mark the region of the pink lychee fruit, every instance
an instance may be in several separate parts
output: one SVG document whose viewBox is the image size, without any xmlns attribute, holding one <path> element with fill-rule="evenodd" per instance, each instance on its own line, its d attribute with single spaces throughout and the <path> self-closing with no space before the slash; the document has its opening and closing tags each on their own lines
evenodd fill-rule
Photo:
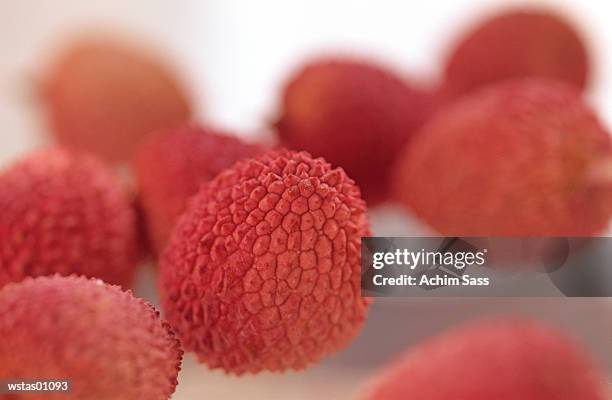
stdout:
<svg viewBox="0 0 612 400">
<path fill-rule="evenodd" d="M 109 161 L 123 161 L 131 158 L 140 141 L 155 130 L 173 127 L 190 119 L 191 109 L 189 96 L 170 68 L 161 60 L 144 50 L 117 40 L 87 37 L 73 43 L 65 48 L 52 60 L 42 82 L 41 99 L 54 137 L 62 144 L 91 152 Z"/>
<path fill-rule="evenodd" d="M 137 222 L 132 200 L 122 183 L 105 164 L 90 155 L 61 148 L 50 148 L 32 153 L 0 173 L 0 262 L 0 287 L 11 281 L 19 281 L 28 276 L 51 275 L 57 273 L 63 275 L 78 274 L 101 279 L 109 283 L 130 287 L 140 256 Z"/>
<path fill-rule="evenodd" d="M 496 319 L 472 323 L 434 338 L 407 352 L 371 380 L 362 398 L 366 400 L 398 400 L 402 399 L 439 400 L 461 399 L 478 400 L 566 400 L 570 399 L 593 400 L 604 400 L 604 377 L 580 346 L 562 332 L 543 324 L 521 319 Z"/>
<path fill-rule="evenodd" d="M 275 126 L 282 145 L 294 149 L 307 151 L 314 155 L 323 157 L 335 167 L 342 167 L 359 185 L 365 200 L 372 206 L 388 199 L 390 179 L 390 170 L 401 148 L 410 141 L 413 135 L 433 110 L 433 95 L 424 89 L 411 86 L 392 72 L 374 64 L 347 59 L 324 59 L 309 63 L 289 79 L 282 94 L 280 117 Z"/>
<path fill-rule="evenodd" d="M 497 14 L 481 22 L 463 35 L 450 53 L 446 62 L 444 87 L 445 97 L 457 97 L 479 87 L 511 78 L 537 77 L 560 80 L 584 89 L 588 82 L 590 66 L 589 57 L 584 40 L 570 21 L 547 10 L 528 9 L 524 10 L 512 10 Z"/>
<path fill-rule="evenodd" d="M 197 192 L 201 184 L 210 180 L 240 159 L 253 156 L 263 151 L 262 147 L 244 142 L 237 138 L 206 128 L 190 125 L 161 132 L 148 139 L 138 150 L 133 165 L 139 188 L 139 199 L 145 216 L 148 234 L 155 254 L 161 253 L 176 221 L 185 208 L 189 198 Z"/>
<path fill-rule="evenodd" d="M 11 283 L 0 290 L 0 380 L 36 380 L 69 381 L 71 392 L 44 395 L 28 393 L 8 395 L 10 399 L 50 398 L 78 400 L 167 400 L 175 390 L 182 357 L 180 345 L 167 323 L 163 322 L 154 308 L 117 287 L 92 279 L 54 276 L 50 277 L 29 278 L 19 283 Z"/>
<path fill-rule="evenodd" d="M 602 172 L 608 170 L 612 156 L 612 146 L 608 132 L 574 86 L 555 81 L 530 78 L 506 81 L 477 90 L 436 113 L 402 154 L 397 164 L 394 179 L 396 197 L 421 220 L 443 236 L 594 236 L 606 229 L 612 210 L 612 189 L 607 178 L 602 179 Z"/>
<path fill-rule="evenodd" d="M 159 283 L 163 310 L 187 350 L 193 352 L 211 368 L 219 368 L 234 374 L 301 369 L 347 346 L 359 332 L 366 316 L 369 300 L 360 296 L 360 238 L 369 235 L 365 204 L 356 185 L 341 169 L 332 167 L 321 158 L 312 158 L 308 153 L 283 150 L 271 150 L 255 158 L 240 161 L 202 186 L 179 221 L 162 257 Z"/>
</svg>

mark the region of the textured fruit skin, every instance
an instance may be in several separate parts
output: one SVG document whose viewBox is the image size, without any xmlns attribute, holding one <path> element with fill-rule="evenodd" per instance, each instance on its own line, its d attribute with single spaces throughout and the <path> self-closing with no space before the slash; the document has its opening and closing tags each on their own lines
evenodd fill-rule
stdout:
<svg viewBox="0 0 612 400">
<path fill-rule="evenodd" d="M 201 184 L 210 180 L 223 170 L 241 159 L 254 156 L 263 151 L 262 147 L 245 143 L 238 139 L 209 129 L 191 125 L 158 133 L 147 140 L 138 150 L 133 165 L 139 188 L 139 197 L 146 217 L 148 234 L 153 246 L 153 251 L 157 254 L 161 253 L 176 221 L 185 208 L 188 199 L 197 192 Z"/>
<path fill-rule="evenodd" d="M 583 90 L 587 84 L 589 69 L 589 58 L 583 41 L 572 25 L 559 16 L 546 11 L 532 10 L 517 10 L 503 13 L 492 17 L 476 26 L 462 37 L 449 55 L 445 69 L 445 95 L 452 98 L 466 93 L 478 87 L 510 78 L 539 77 L 560 80 L 577 86 Z"/>
<path fill-rule="evenodd" d="M 585 354 L 584 350 L 561 332 L 541 324 L 521 319 L 499 319 L 475 322 L 441 335 L 406 353 L 373 380 L 363 399 L 368 400 L 393 400 L 398 399 L 441 400 L 457 399 L 484 400 L 563 400 L 570 399 L 593 400 L 604 400 L 604 379 Z"/>
<path fill-rule="evenodd" d="M 32 153 L 0 174 L 0 274 L 0 287 L 11 281 L 19 281 L 28 276 L 81 274 L 102 279 L 107 282 L 130 288 L 140 254 L 138 243 L 136 215 L 130 197 L 108 167 L 92 156 L 60 148 L 52 148 Z"/>
<path fill-rule="evenodd" d="M 65 396 L 50 396 L 55 399 L 138 400 L 167 400 L 174 391 L 182 358 L 182 350 L 168 324 L 162 321 L 154 308 L 117 287 L 105 284 L 101 281 L 82 277 L 54 277 L 27 278 L 19 284 L 9 284 L 0 290 L 0 368 L 0 379 L 44 379 L 71 380 L 72 392 Z M 33 399 L 31 394 L 8 396 L 9 399 Z"/>
<path fill-rule="evenodd" d="M 422 124 L 433 109 L 433 95 L 424 90 L 409 86 L 391 72 L 374 65 L 358 61 L 339 59 L 326 59 L 313 62 L 305 66 L 288 81 L 282 95 L 281 115 L 276 127 L 282 145 L 298 150 L 305 150 L 316 156 L 322 156 L 334 166 L 342 167 L 359 185 L 365 200 L 371 205 L 387 200 L 389 192 L 389 172 L 399 150 Z"/>
<path fill-rule="evenodd" d="M 573 86 L 547 80 L 523 79 L 489 86 L 463 98 L 444 110 L 440 110 L 423 128 L 418 137 L 403 153 L 397 165 L 394 179 L 396 196 L 420 218 L 441 234 L 448 236 L 592 236 L 606 228 L 610 216 L 611 192 L 608 184 L 599 184 L 592 176 L 603 162 L 612 158 L 610 137 Z"/>
<path fill-rule="evenodd" d="M 235 374 L 303 368 L 349 344 L 359 331 L 366 315 L 369 299 L 360 297 L 360 237 L 369 235 L 365 204 L 356 185 L 341 169 L 334 169 L 321 158 L 313 159 L 308 153 L 274 149 L 254 159 L 243 160 L 202 186 L 179 221 L 161 261 L 160 292 L 163 310 L 187 351 L 192 351 L 211 368 L 220 368 Z"/>
<path fill-rule="evenodd" d="M 173 127 L 189 119 L 191 114 L 189 99 L 171 71 L 150 55 L 117 41 L 87 38 L 73 44 L 57 56 L 44 78 L 42 90 L 42 99 L 52 132 L 60 143 L 88 151 L 111 161 L 130 160 L 140 140 L 155 130 Z"/>
</svg>

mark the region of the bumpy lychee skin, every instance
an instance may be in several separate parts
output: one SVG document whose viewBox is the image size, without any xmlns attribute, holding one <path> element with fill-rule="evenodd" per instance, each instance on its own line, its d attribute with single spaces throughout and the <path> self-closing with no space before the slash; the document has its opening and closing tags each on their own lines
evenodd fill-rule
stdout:
<svg viewBox="0 0 612 400">
<path fill-rule="evenodd" d="M 371 205 L 388 199 L 389 170 L 396 158 L 399 149 L 410 140 L 413 134 L 423 123 L 433 108 L 433 96 L 425 90 L 409 86 L 391 72 L 374 65 L 359 61 L 336 59 L 327 59 L 311 62 L 289 79 L 282 95 L 281 115 L 276 127 L 282 144 L 290 148 L 307 151 L 316 156 L 322 156 L 334 166 L 342 167 L 359 185 L 365 200 Z"/>
<path fill-rule="evenodd" d="M 497 82 L 510 78 L 540 77 L 560 80 L 584 88 L 588 82 L 589 58 L 583 41 L 572 25 L 561 17 L 546 11 L 532 10 L 517 10 L 499 14 L 479 24 L 461 38 L 448 57 L 445 72 L 445 96 L 456 97 L 483 85 Z"/>
<path fill-rule="evenodd" d="M 313 159 L 308 153 L 280 150 L 267 152 L 257 158 L 240 161 L 201 188 L 179 221 L 162 258 L 160 284 L 163 309 L 187 350 L 192 351 L 211 368 L 220 368 L 235 374 L 303 368 L 347 345 L 358 333 L 366 315 L 369 299 L 360 297 L 360 237 L 369 235 L 365 205 L 358 188 L 342 169 L 334 169 L 321 158 Z"/>
<path fill-rule="evenodd" d="M 176 221 L 185 208 L 188 199 L 196 193 L 202 183 L 209 181 L 224 169 L 233 165 L 236 161 L 253 156 L 263 151 L 262 147 L 245 143 L 237 138 L 219 133 L 213 130 L 192 125 L 161 132 L 153 136 L 139 148 L 133 165 L 139 188 L 139 197 L 146 216 L 148 232 L 155 253 L 160 254 Z"/>
<path fill-rule="evenodd" d="M 173 74 L 161 61 L 141 50 L 117 41 L 85 37 L 60 53 L 49 68 L 43 81 L 42 98 L 52 132 L 60 143 L 88 151 L 111 161 L 120 161 L 130 159 L 140 141 L 154 130 L 173 127 L 189 119 L 191 114 L 188 96 Z"/>
<path fill-rule="evenodd" d="M 28 276 L 80 274 L 101 279 L 107 282 L 127 287 L 131 285 L 140 253 L 138 244 L 136 215 L 130 197 L 119 181 L 105 165 L 91 156 L 60 148 L 52 148 L 32 153 L 0 174 L 0 287 L 11 281 L 19 281 Z"/>
<path fill-rule="evenodd" d="M 604 400 L 604 378 L 594 365 L 581 347 L 563 333 L 545 325 L 521 319 L 501 319 L 482 321 L 451 331 L 433 339 L 408 352 L 373 379 L 362 398 L 366 400 L 396 400 L 404 399 L 437 400 L 461 399 L 480 400 L 496 399 L 503 400 L 563 400 L 570 399 L 593 400 Z"/>
<path fill-rule="evenodd" d="M 51 277 L 29 278 L 18 284 L 12 283 L 0 289 L 0 379 L 25 380 L 47 379 L 71 381 L 71 392 L 67 395 L 49 397 L 61 399 L 132 400 L 167 400 L 174 391 L 182 357 L 180 345 L 167 323 L 163 322 L 154 308 L 117 287 L 93 279 L 55 276 Z M 31 399 L 31 394 L 8 396 L 14 399 Z"/>
<path fill-rule="evenodd" d="M 397 165 L 394 182 L 396 196 L 419 217 L 442 235 L 455 236 L 593 236 L 607 227 L 612 201 L 611 187 L 598 176 L 603 164 L 608 164 L 612 158 L 612 148 L 608 134 L 574 87 L 553 81 L 525 79 L 490 86 L 465 97 L 437 114 L 423 128 L 418 137 L 403 153 Z"/>
</svg>

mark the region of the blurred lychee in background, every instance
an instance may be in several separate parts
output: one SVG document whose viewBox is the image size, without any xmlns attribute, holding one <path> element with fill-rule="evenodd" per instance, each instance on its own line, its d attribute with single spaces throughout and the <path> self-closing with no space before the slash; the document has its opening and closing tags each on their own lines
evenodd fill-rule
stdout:
<svg viewBox="0 0 612 400">
<path fill-rule="evenodd" d="M 26 276 L 83 274 L 134 289 L 137 296 L 156 303 L 161 290 L 164 309 L 188 352 L 174 399 L 209 398 L 354 398 L 367 393 L 360 384 L 406 349 L 415 348 L 436 356 L 421 377 L 425 383 L 438 365 L 451 370 L 455 362 L 486 377 L 492 364 L 509 380 L 487 378 L 488 387 L 468 386 L 466 397 L 499 395 L 516 382 L 536 390 L 509 398 L 556 400 L 559 392 L 547 386 L 561 384 L 579 399 L 599 399 L 593 371 L 610 372 L 610 302 L 606 299 L 378 299 L 364 315 L 369 301 L 357 296 L 358 236 L 371 234 L 383 236 L 454 235 L 607 235 L 610 213 L 610 124 L 612 117 L 612 26 L 601 1 L 500 3 L 491 0 L 426 2 L 308 1 L 128 1 L 27 0 L 0 3 L 0 281 L 13 305 L 26 292 L 25 314 L 39 312 L 47 305 L 75 317 L 58 321 L 60 331 L 81 333 L 83 321 L 112 322 L 153 327 L 167 344 L 173 341 L 154 311 L 129 294 L 78 278 Z M 510 324 L 444 336 L 432 345 L 428 338 L 470 319 L 499 314 L 525 315 L 553 326 L 549 332 Z M 426 400 L 448 398 L 447 386 L 428 392 L 397 373 L 371 398 L 389 398 L 385 390 Z M 155 354 L 165 359 L 161 398 L 173 390 L 177 348 L 127 337 L 130 351 L 153 344 Z M 311 194 L 314 184 L 335 202 L 318 222 L 309 212 L 319 207 Z M 111 319 L 87 312 L 101 303 L 123 309 Z M 16 335 L 12 344 L 39 346 L 33 335 Z M 150 318 L 138 321 L 129 313 L 141 307 Z M 271 204 L 284 212 L 282 219 L 266 214 Z M 512 352 L 516 349 L 543 354 L 542 360 Z M 274 375 L 265 372 L 308 367 L 305 371 Z M 206 366 L 239 374 L 247 372 L 259 374 L 229 377 Z M 7 331 L 25 321 L 3 318 Z M 279 191 L 262 198 L 255 185 Z M 158 378 L 154 367 L 136 375 Z M 312 237 L 324 242 L 312 256 Z M 566 333 L 585 347 L 566 345 Z M 280 228 L 273 233 L 269 219 L 277 218 Z M 308 267 L 321 275 L 308 281 Z M 335 236 L 334 246 L 325 246 L 327 236 Z M 495 347 L 496 336 L 510 347 Z M 297 186 L 296 177 L 313 180 Z M 497 363 L 486 362 L 493 349 Z M 71 296 L 60 287 L 75 287 Z M 149 263 L 138 261 L 147 252 Z"/>
</svg>

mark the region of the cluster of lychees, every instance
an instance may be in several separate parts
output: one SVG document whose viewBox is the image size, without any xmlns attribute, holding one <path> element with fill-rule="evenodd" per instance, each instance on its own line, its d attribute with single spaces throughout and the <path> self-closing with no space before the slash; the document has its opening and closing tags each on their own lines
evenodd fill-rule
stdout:
<svg viewBox="0 0 612 400">
<path fill-rule="evenodd" d="M 546 12 L 511 12 L 491 19 L 461 39 L 447 61 L 443 82 L 435 89 L 414 86 L 390 70 L 364 59 L 319 59 L 308 64 L 288 80 L 280 99 L 279 117 L 274 125 L 280 147 L 252 144 L 192 121 L 191 98 L 169 69 L 149 54 L 112 41 L 87 38 L 60 54 L 43 81 L 41 97 L 57 145 L 27 156 L 0 174 L 0 372 L 0 379 L 66 377 L 73 381 L 72 399 L 167 399 L 174 390 L 183 350 L 194 352 L 206 365 L 237 374 L 305 368 L 351 343 L 365 320 L 370 300 L 360 295 L 360 238 L 370 234 L 365 205 L 397 200 L 441 235 L 477 235 L 592 236 L 606 228 L 612 211 L 611 187 L 605 173 L 612 159 L 611 139 L 581 95 L 588 81 L 589 59 L 582 41 L 570 24 Z M 522 321 L 498 321 L 467 328 L 428 343 L 370 385 L 367 399 L 604 399 L 595 370 L 577 347 L 557 332 Z M 144 252 L 150 252 L 159 264 L 159 289 L 166 323 L 151 306 L 113 285 L 129 289 Z M 112 165 L 128 161 L 137 189 L 136 195 L 116 176 Z"/>
</svg>

